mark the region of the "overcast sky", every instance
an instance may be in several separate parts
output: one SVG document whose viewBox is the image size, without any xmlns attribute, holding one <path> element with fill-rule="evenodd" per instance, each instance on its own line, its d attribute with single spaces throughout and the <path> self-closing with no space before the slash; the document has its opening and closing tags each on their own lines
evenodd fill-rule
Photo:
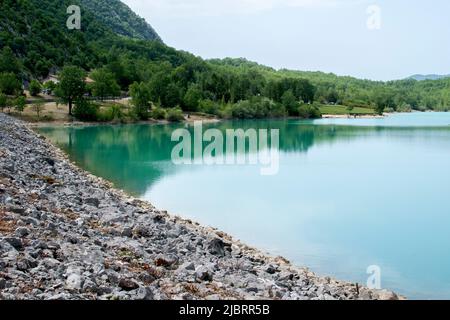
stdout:
<svg viewBox="0 0 450 320">
<path fill-rule="evenodd" d="M 339 74 L 379 80 L 388 80 L 404 78 L 416 73 L 427 74 L 450 74 L 450 1 L 446 0 L 286 0 L 122 0 L 154 27 L 166 44 L 207 58 L 241 57 L 277 68 L 331 72 Z"/>
</svg>

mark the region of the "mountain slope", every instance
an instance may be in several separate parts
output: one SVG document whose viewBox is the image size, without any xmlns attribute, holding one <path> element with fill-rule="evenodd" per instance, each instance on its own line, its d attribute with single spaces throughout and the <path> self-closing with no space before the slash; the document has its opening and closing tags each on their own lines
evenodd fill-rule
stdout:
<svg viewBox="0 0 450 320">
<path fill-rule="evenodd" d="M 76 65 L 88 70 L 98 66 L 108 50 L 119 42 L 119 46 L 128 39 L 136 40 L 141 39 L 153 39 L 162 44 L 159 37 L 148 24 L 131 11 L 127 6 L 116 0 L 1 0 L 0 5 L 0 48 L 9 47 L 19 59 L 23 69 L 22 78 L 37 77 L 45 77 L 53 70 L 68 64 Z M 68 30 L 66 23 L 69 16 L 66 12 L 67 8 L 74 4 L 79 5 L 82 10 L 81 30 Z"/>
<path fill-rule="evenodd" d="M 152 27 L 142 18 L 135 13 L 125 4 L 118 0 L 79 0 L 83 8 L 90 11 L 96 18 L 110 28 L 114 32 L 119 35 L 144 40 L 152 40 L 161 41 L 161 39 Z"/>
<path fill-rule="evenodd" d="M 69 63 L 89 68 L 95 65 L 98 59 L 88 42 L 99 37 L 104 38 L 109 38 L 114 35 L 103 25 L 98 23 L 90 12 L 84 12 L 82 18 L 82 32 L 76 32 L 67 29 L 66 24 L 68 16 L 65 11 L 69 5 L 75 1 L 53 0 L 1 0 L 0 5 L 0 47 L 10 47 L 22 64 L 24 73 L 36 76 L 46 76 L 50 69 Z"/>
</svg>

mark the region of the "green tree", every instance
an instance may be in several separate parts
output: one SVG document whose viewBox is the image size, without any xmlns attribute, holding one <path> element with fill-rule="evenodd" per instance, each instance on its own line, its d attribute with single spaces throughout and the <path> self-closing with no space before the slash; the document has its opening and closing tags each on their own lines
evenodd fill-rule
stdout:
<svg viewBox="0 0 450 320">
<path fill-rule="evenodd" d="M 377 114 L 381 115 L 384 113 L 385 109 L 390 108 L 395 109 L 396 105 L 395 104 L 395 95 L 392 89 L 384 87 L 383 87 L 375 89 L 373 95 L 373 99 L 375 103 L 375 110 Z"/>
<path fill-rule="evenodd" d="M 108 62 L 106 66 L 107 70 L 113 73 L 114 77 L 117 81 L 122 89 L 126 88 L 133 83 L 129 74 L 131 70 L 130 70 L 132 65 L 126 62 L 124 58 L 115 50 L 117 49 L 112 49 L 108 57 Z"/>
<path fill-rule="evenodd" d="M 13 100 L 14 108 L 15 108 L 17 112 L 22 113 L 24 111 L 26 104 L 26 98 L 24 96 L 20 96 Z"/>
<path fill-rule="evenodd" d="M 0 92 L 2 92 L 6 94 L 7 95 L 17 95 L 22 91 L 22 87 L 20 81 L 19 81 L 14 73 L 1 73 L 0 76 Z"/>
<path fill-rule="evenodd" d="M 346 107 L 348 108 L 346 108 L 350 115 L 353 111 L 354 109 L 354 106 L 350 105 L 348 106 Z"/>
<path fill-rule="evenodd" d="M 296 84 L 297 91 L 299 98 L 304 101 L 302 102 L 309 103 L 313 103 L 316 90 L 316 88 L 309 80 L 303 79 L 299 79 Z"/>
<path fill-rule="evenodd" d="M 0 72 L 4 72 L 8 73 L 19 74 L 21 70 L 20 64 L 18 59 L 15 56 L 13 52 L 10 47 L 6 46 L 7 47 L 4 47 L 0 54 Z"/>
<path fill-rule="evenodd" d="M 162 102 L 163 106 L 170 108 L 176 107 L 183 104 L 182 98 L 183 96 L 181 88 L 175 83 L 171 83 L 166 87 L 166 90 L 165 94 L 162 98 Z"/>
<path fill-rule="evenodd" d="M 317 107 L 314 105 L 304 104 L 300 106 L 299 111 L 299 116 L 302 118 L 307 119 L 311 119 L 320 118 L 323 116 L 322 115 L 318 107 Z"/>
<path fill-rule="evenodd" d="M 115 97 L 120 95 L 120 87 L 117 82 L 113 73 L 105 69 L 97 69 L 91 73 L 91 77 L 94 82 L 92 85 L 92 92 L 94 96 L 99 97 L 102 101 L 106 96 L 111 96 Z"/>
<path fill-rule="evenodd" d="M 151 104 L 151 95 L 150 90 L 146 84 L 142 82 L 140 83 L 134 82 L 130 87 L 130 94 L 132 99 L 131 102 L 134 108 L 134 112 L 139 118 L 144 120 L 148 119 L 149 115 L 149 111 Z"/>
<path fill-rule="evenodd" d="M 41 93 L 42 87 L 39 81 L 35 80 L 32 80 L 29 86 L 29 91 L 32 96 L 37 96 Z"/>
<path fill-rule="evenodd" d="M 32 104 L 32 109 L 36 114 L 39 121 L 40 119 L 41 114 L 44 109 L 44 102 L 42 101 L 36 101 L 36 102 Z"/>
<path fill-rule="evenodd" d="M 339 100 L 339 95 L 337 91 L 333 89 L 330 89 L 326 96 L 326 100 L 329 104 L 330 103 L 336 104 Z"/>
<path fill-rule="evenodd" d="M 383 115 L 384 112 L 386 108 L 383 104 L 378 104 L 378 102 L 375 108 L 375 112 L 379 115 Z"/>
<path fill-rule="evenodd" d="M 51 95 L 54 92 L 57 86 L 55 82 L 51 81 L 48 81 L 44 83 L 43 88 L 49 92 Z"/>
<path fill-rule="evenodd" d="M 292 90 L 288 90 L 282 95 L 281 100 L 281 101 L 283 105 L 286 109 L 288 111 L 289 115 L 298 115 L 298 112 L 299 104 Z"/>
<path fill-rule="evenodd" d="M 199 87 L 195 85 L 191 85 L 188 89 L 184 97 L 184 106 L 186 111 L 197 111 L 199 106 L 199 103 L 202 98 L 202 93 Z"/>
<path fill-rule="evenodd" d="M 69 114 L 72 115 L 72 109 L 74 101 L 81 98 L 84 94 L 86 89 L 85 80 L 86 73 L 81 68 L 74 66 L 68 66 L 64 67 L 59 76 L 60 83 L 58 85 L 56 91 L 56 95 L 61 98 L 63 102 L 68 103 L 69 107 Z"/>
</svg>

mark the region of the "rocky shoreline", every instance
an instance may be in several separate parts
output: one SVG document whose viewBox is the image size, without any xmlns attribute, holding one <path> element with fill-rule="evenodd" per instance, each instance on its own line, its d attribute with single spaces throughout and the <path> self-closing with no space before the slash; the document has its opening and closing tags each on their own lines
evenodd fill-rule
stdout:
<svg viewBox="0 0 450 320">
<path fill-rule="evenodd" d="M 101 300 L 220 299 L 286 299 L 290 300 L 399 299 L 393 292 L 375 291 L 349 283 L 318 277 L 306 269 L 297 268 L 281 257 L 270 257 L 233 239 L 222 232 L 187 221 L 158 210 L 148 203 L 133 198 L 115 189 L 107 182 L 91 175 L 72 164 L 62 152 L 30 129 L 25 123 L 0 113 L 0 299 L 30 299 L 34 300 L 77 299 Z"/>
</svg>

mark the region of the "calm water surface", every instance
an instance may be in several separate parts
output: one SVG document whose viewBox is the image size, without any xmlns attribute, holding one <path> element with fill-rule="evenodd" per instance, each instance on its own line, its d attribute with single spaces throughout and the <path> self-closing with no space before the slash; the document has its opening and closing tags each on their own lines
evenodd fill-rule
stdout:
<svg viewBox="0 0 450 320">
<path fill-rule="evenodd" d="M 318 274 L 333 276 L 344 280 L 366 283 L 368 265 L 381 266 L 383 287 L 395 290 L 411 298 L 450 298 L 450 114 L 444 113 L 397 114 L 384 119 L 340 119 L 309 121 L 286 120 L 272 121 L 233 121 L 207 125 L 222 130 L 229 128 L 279 128 L 281 153 L 279 175 L 262 177 L 258 166 L 175 166 L 170 159 L 172 147 L 171 134 L 173 130 L 187 125 L 147 125 L 101 126 L 73 128 L 45 128 L 40 131 L 62 148 L 82 167 L 113 182 L 120 188 L 150 201 L 159 208 L 219 228 L 248 243 L 276 255 L 283 255 L 296 264 L 309 267 Z"/>
</svg>

